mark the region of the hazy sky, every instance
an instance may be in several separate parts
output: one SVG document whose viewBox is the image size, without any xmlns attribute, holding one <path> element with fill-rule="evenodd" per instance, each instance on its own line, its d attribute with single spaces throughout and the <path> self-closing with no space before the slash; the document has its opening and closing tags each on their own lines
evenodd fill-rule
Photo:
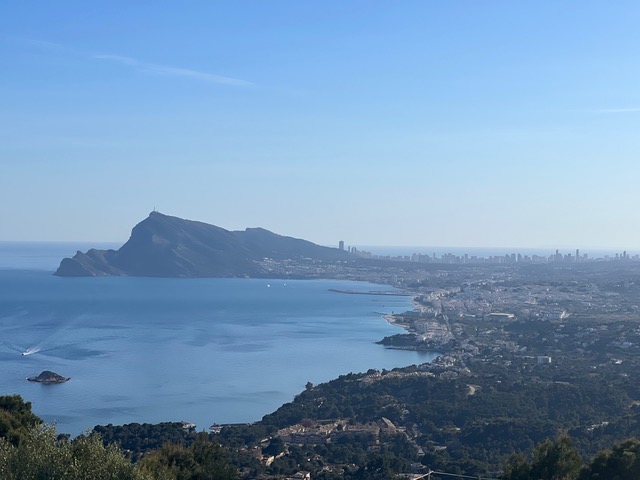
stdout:
<svg viewBox="0 0 640 480">
<path fill-rule="evenodd" d="M 169 1 L 3 1 L 0 5 L 0 240 L 67 240 L 126 241 L 133 226 L 155 208 L 164 213 L 238 229 L 253 225 L 324 244 L 407 245 L 615 248 L 640 249 L 640 1 L 371 1 Z"/>
</svg>

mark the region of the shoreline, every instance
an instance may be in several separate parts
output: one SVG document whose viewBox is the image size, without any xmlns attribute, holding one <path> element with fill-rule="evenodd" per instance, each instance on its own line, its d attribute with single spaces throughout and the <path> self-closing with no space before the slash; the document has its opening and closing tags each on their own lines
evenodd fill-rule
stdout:
<svg viewBox="0 0 640 480">
<path fill-rule="evenodd" d="M 454 338 L 448 324 L 438 321 L 437 317 L 421 317 L 422 310 L 421 305 L 416 301 L 417 296 L 414 292 L 412 301 L 413 309 L 400 313 L 383 314 L 383 317 L 388 324 L 401 328 L 404 332 L 385 337 L 376 343 L 382 345 L 388 349 L 401 350 L 436 353 L 439 356 L 445 353 L 451 353 L 451 346 L 447 346 Z M 419 332 L 415 325 L 419 321 L 422 325 Z M 405 316 L 413 317 L 410 321 L 406 321 Z"/>
<path fill-rule="evenodd" d="M 404 292 L 396 287 L 392 287 L 399 291 L 377 291 L 373 290 L 369 291 L 360 291 L 341 289 L 337 289 L 331 288 L 327 290 L 335 293 L 339 293 L 353 295 L 365 295 L 380 296 L 403 297 L 413 297 L 413 294 L 409 292 Z"/>
<path fill-rule="evenodd" d="M 290 365 L 292 370 L 297 369 L 302 373 L 291 375 L 299 379 L 288 387 L 278 380 L 278 388 L 286 394 L 282 395 L 271 385 L 261 379 L 254 381 L 254 374 L 248 373 L 246 382 L 258 385 L 245 395 L 244 391 L 238 391 L 236 398 L 243 402 L 245 398 L 252 398 L 261 392 L 269 392 L 269 395 L 261 395 L 261 402 L 238 415 L 234 410 L 222 409 L 230 403 L 223 398 L 216 402 L 218 412 L 212 415 L 208 412 L 200 413 L 198 408 L 193 409 L 175 402 L 175 411 L 179 413 L 179 419 L 173 416 L 157 415 L 155 408 L 139 416 L 134 416 L 115 410 L 104 416 L 77 418 L 69 406 L 60 404 L 57 400 L 62 394 L 56 389 L 56 396 L 45 405 L 42 397 L 44 389 L 32 388 L 39 384 L 25 381 L 25 377 L 38 373 L 46 367 L 41 356 L 27 357 L 38 369 L 33 372 L 29 369 L 22 374 L 14 376 L 5 371 L 0 377 L 6 380 L 6 390 L 21 394 L 35 405 L 35 411 L 47 421 L 58 420 L 60 430 L 76 436 L 89 426 L 108 423 L 123 424 L 134 422 L 149 423 L 186 419 L 206 428 L 215 420 L 219 423 L 255 422 L 289 402 L 304 389 L 305 382 L 325 383 L 352 372 L 365 372 L 369 369 L 388 369 L 399 368 L 429 360 L 420 360 L 417 355 L 410 353 L 394 355 L 392 351 L 385 354 L 375 342 L 396 332 L 380 321 L 381 313 L 390 315 L 392 310 L 402 311 L 411 309 L 411 297 L 383 297 L 367 296 L 335 297 L 326 290 L 330 287 L 369 290 L 392 290 L 393 286 L 384 286 L 370 282 L 338 279 L 318 279 L 296 280 L 297 284 L 294 289 L 294 281 L 287 281 L 288 287 L 281 286 L 283 282 L 263 279 L 200 279 L 196 282 L 184 281 L 190 279 L 117 277 L 106 280 L 102 278 L 82 278 L 71 282 L 61 281 L 45 272 L 26 268 L 21 272 L 30 272 L 34 275 L 25 275 L 11 271 L 4 276 L 3 281 L 7 284 L 14 278 L 19 277 L 22 288 L 35 289 L 34 285 L 44 285 L 52 291 L 61 292 L 73 291 L 73 296 L 84 295 L 85 288 L 91 291 L 105 282 L 112 286 L 108 296 L 103 288 L 97 298 L 109 298 L 108 302 L 98 301 L 100 314 L 116 318 L 110 328 L 119 328 L 123 317 L 109 312 L 120 302 L 121 295 L 153 299 L 163 296 L 162 305 L 154 301 L 144 302 L 149 308 L 148 318 L 163 318 L 165 305 L 179 305 L 181 313 L 185 305 L 183 300 L 177 303 L 170 300 L 177 296 L 171 292 L 194 291 L 190 286 L 198 284 L 198 288 L 207 299 L 207 305 L 211 302 L 211 296 L 223 295 L 222 284 L 228 285 L 229 291 L 238 291 L 237 299 L 245 299 L 255 291 L 260 298 L 289 300 L 300 307 L 294 309 L 299 318 L 291 322 L 278 322 L 276 317 L 271 318 L 270 310 L 258 312 L 255 323 L 260 331 L 273 332 L 272 328 L 265 324 L 268 320 L 286 331 L 291 324 L 291 329 L 308 333 L 308 346 L 318 345 L 314 335 L 334 325 L 334 334 L 325 333 L 332 343 L 340 345 L 340 352 L 354 352 L 355 360 L 319 362 L 318 366 L 307 369 L 306 363 Z M 79 393 L 74 398 L 82 400 L 83 390 L 99 397 L 104 393 L 98 384 L 87 387 L 88 372 L 84 365 L 95 365 L 90 374 L 99 375 L 104 371 L 120 368 L 116 365 L 109 367 L 101 360 L 89 356 L 87 362 L 81 361 L 62 374 L 75 380 L 65 384 L 64 392 Z M 235 354 L 245 358 L 267 358 L 261 352 L 263 338 L 259 337 L 244 353 L 238 348 L 224 355 L 230 360 Z M 184 317 L 185 342 L 204 337 L 190 331 L 191 317 L 201 318 L 189 308 L 180 315 Z M 84 321 L 81 317 L 68 332 L 72 337 L 84 338 Z M 126 404 L 135 406 L 146 405 L 137 393 L 130 398 L 119 400 L 115 407 Z M 199 355 L 214 349 L 183 343 L 186 353 Z M 314 321 L 304 328 L 305 312 L 310 316 L 322 316 L 322 312 L 330 314 L 332 318 L 319 320 L 319 325 Z M 9 366 L 15 361 L 16 368 L 25 369 L 25 358 L 17 353 L 10 358 Z M 154 332 L 163 333 L 165 327 L 172 328 L 173 323 L 165 323 L 154 320 Z M 240 315 L 224 309 L 219 315 L 221 320 Z M 99 346 L 116 352 L 110 343 L 121 341 L 114 338 Z M 136 356 L 146 355 L 146 349 L 131 349 Z M 296 351 L 287 355 L 309 356 L 309 351 Z M 326 350 L 326 345 L 318 348 L 318 358 L 322 358 Z M 192 395 L 205 396 L 199 387 L 192 390 Z M 28 337 L 28 326 L 18 332 L 21 336 Z M 35 313 L 27 317 L 31 321 L 38 320 Z M 357 323 L 346 321 L 352 314 Z M 210 325 L 202 320 L 202 325 L 196 323 L 194 327 Z M 16 343 L 27 343 L 16 336 Z M 236 382 L 232 380 L 229 389 L 235 388 Z M 125 372 L 118 378 L 126 378 L 130 375 Z M 137 327 L 127 323 L 128 330 Z M 99 399 L 91 404 L 101 406 Z M 91 342 L 82 344 L 91 349 Z M 149 347 L 154 356 L 157 349 Z M 102 304 L 110 307 L 102 311 Z M 207 318 L 213 314 L 207 309 Z M 277 364 L 286 366 L 286 360 Z M 156 375 L 151 368 L 151 378 Z M 86 311 L 94 311 L 90 306 Z M 349 335 L 341 335 L 344 330 Z M 279 309 L 289 311 L 288 307 Z M 266 284 L 272 284 L 267 290 Z M 31 303 L 25 303 L 27 309 Z M 256 367 L 249 367 L 252 372 Z"/>
</svg>

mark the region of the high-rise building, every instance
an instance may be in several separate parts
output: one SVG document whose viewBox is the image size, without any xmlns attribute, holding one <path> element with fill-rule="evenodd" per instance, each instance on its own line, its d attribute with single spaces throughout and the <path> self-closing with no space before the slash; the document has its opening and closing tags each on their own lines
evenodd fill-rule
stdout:
<svg viewBox="0 0 640 480">
<path fill-rule="evenodd" d="M 344 251 L 344 241 L 340 240 L 339 243 L 339 249 L 340 251 Z"/>
</svg>

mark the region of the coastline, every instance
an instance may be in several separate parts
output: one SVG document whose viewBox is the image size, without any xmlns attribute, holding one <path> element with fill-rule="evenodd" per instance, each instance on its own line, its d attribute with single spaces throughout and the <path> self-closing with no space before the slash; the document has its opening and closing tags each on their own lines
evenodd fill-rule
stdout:
<svg viewBox="0 0 640 480">
<path fill-rule="evenodd" d="M 383 314 L 383 318 L 391 325 L 402 328 L 405 332 L 385 337 L 377 343 L 388 349 L 403 350 L 437 353 L 451 353 L 453 349 L 454 338 L 447 321 L 435 316 L 429 317 L 425 316 L 421 306 L 417 301 L 417 296 L 413 294 L 412 304 L 414 309 L 400 313 Z"/>
<path fill-rule="evenodd" d="M 380 316 L 392 311 L 410 310 L 410 297 L 344 296 L 326 292 L 329 287 L 368 290 L 392 290 L 391 286 L 348 280 L 279 281 L 260 279 L 200 279 L 129 277 L 90 277 L 63 281 L 45 271 L 24 269 L 19 271 L 5 270 L 0 277 L 6 315 L 24 311 L 23 328 L 11 331 L 0 329 L 8 342 L 26 346 L 33 342 L 31 325 L 40 323 L 42 310 L 50 311 L 55 322 L 47 324 L 64 332 L 65 341 L 47 331 L 41 332 L 59 357 L 75 359 L 62 374 L 73 379 L 60 390 L 33 388 L 38 384 L 25 381 L 26 377 L 50 367 L 42 355 L 21 356 L 6 346 L 7 367 L 0 376 L 6 391 L 19 393 L 33 403 L 36 413 L 49 422 L 57 421 L 62 431 L 76 435 L 94 424 L 153 423 L 185 419 L 205 428 L 212 423 L 239 423 L 256 421 L 288 402 L 303 390 L 306 382 L 323 383 L 348 373 L 397 368 L 428 361 L 425 356 L 409 352 L 387 352 L 375 342 L 396 332 Z M 162 348 L 172 348 L 183 361 L 193 355 L 197 359 L 184 368 L 164 360 Z M 139 382 L 140 371 L 131 371 L 131 361 L 151 365 L 145 372 L 145 385 L 134 391 L 124 386 Z M 102 402 L 114 389 L 104 387 L 109 381 L 124 393 L 117 398 Z M 71 307 L 65 302 L 48 302 L 53 298 L 96 299 L 90 303 L 73 301 Z M 95 318 L 102 319 L 104 337 L 96 341 Z M 178 399 L 188 390 L 193 401 L 187 407 Z M 11 295 L 12 291 L 33 292 L 31 296 Z M 31 301 L 42 302 L 43 307 L 36 310 Z M 213 363 L 218 367 L 213 373 L 206 365 Z M 279 372 L 291 370 L 286 380 Z M 74 400 L 63 403 L 63 393 Z M 229 394 L 214 396 L 217 390 L 223 390 Z M 171 385 L 166 384 L 166 375 L 174 379 Z M 81 419 L 76 411 L 89 411 Z M 6 320 L 6 328 L 16 322 Z M 241 385 L 237 378 L 247 378 Z"/>
</svg>

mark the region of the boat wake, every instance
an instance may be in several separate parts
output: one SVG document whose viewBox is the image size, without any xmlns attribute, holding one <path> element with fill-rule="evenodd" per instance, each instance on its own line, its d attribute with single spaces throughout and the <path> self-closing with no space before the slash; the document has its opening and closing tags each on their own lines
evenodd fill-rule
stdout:
<svg viewBox="0 0 640 480">
<path fill-rule="evenodd" d="M 40 351 L 40 347 L 36 346 L 35 347 L 31 347 L 21 353 L 22 356 L 26 356 L 34 354 Z"/>
</svg>

